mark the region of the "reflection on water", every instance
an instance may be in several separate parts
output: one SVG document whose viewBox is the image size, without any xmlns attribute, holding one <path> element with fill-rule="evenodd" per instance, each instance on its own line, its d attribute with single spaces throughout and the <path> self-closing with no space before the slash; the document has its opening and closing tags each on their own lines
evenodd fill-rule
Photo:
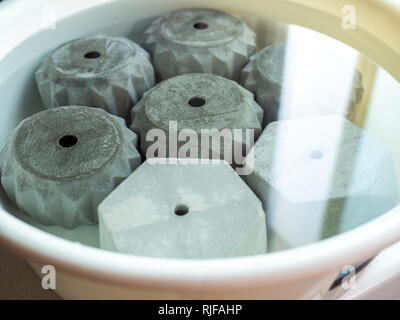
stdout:
<svg viewBox="0 0 400 320">
<path fill-rule="evenodd" d="M 397 183 L 391 153 L 384 144 L 343 117 L 337 116 L 317 116 L 271 122 L 257 141 L 254 150 L 254 164 L 253 173 L 249 176 L 245 176 L 245 180 L 262 201 L 267 215 L 267 223 L 272 235 L 276 233 L 286 246 L 292 247 L 306 244 L 350 230 L 388 211 L 397 204 Z M 274 246 L 274 237 L 268 245 Z"/>
<path fill-rule="evenodd" d="M 255 94 L 257 101 L 265 111 L 264 123 L 266 127 L 248 158 L 254 156 L 254 164 L 247 163 L 255 171 L 244 179 L 262 201 L 267 216 L 269 252 L 307 244 L 339 234 L 357 227 L 383 214 L 398 204 L 398 190 L 396 172 L 390 146 L 380 139 L 381 134 L 377 135 L 363 126 L 370 109 L 374 107 L 370 100 L 375 88 L 376 65 L 353 49 L 324 35 L 296 26 L 289 26 L 285 37 L 286 41 L 275 43 L 262 50 L 252 59 L 243 72 L 242 84 Z"/>
</svg>

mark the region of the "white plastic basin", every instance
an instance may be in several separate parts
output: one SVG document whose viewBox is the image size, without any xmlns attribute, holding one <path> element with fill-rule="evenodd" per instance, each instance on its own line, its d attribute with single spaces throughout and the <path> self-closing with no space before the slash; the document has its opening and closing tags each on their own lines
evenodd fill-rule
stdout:
<svg viewBox="0 0 400 320">
<path fill-rule="evenodd" d="M 98 249 L 98 231 L 96 226 L 83 226 L 71 231 L 54 226 L 49 227 L 41 226 L 29 219 L 25 214 L 18 212 L 6 197 L 4 191 L 0 189 L 0 244 L 10 249 L 30 262 L 39 274 L 43 265 L 54 265 L 57 272 L 57 293 L 66 298 L 186 298 L 312 298 L 319 294 L 323 295 L 344 265 L 358 262 L 369 258 L 400 239 L 400 206 L 389 212 L 351 231 L 301 247 L 258 256 L 212 260 L 183 260 L 150 258 L 124 255 Z M 373 60 L 383 68 L 378 71 L 377 78 L 393 86 L 393 92 L 398 94 L 397 82 L 400 78 L 400 41 L 397 34 L 400 26 L 400 9 L 396 1 L 369 0 L 357 1 L 357 28 L 353 30 L 344 30 L 341 25 L 342 9 L 350 1 L 340 0 L 329 1 L 307 0 L 294 1 L 282 0 L 252 0 L 248 1 L 232 0 L 149 0 L 145 1 L 133 0 L 120 1 L 104 0 L 43 0 L 33 1 L 11 0 L 0 4 L 0 102 L 1 107 L 0 128 L 0 147 L 8 132 L 26 117 L 43 109 L 34 81 L 33 75 L 43 57 L 58 45 L 73 38 L 95 33 L 103 33 L 128 36 L 139 41 L 143 32 L 153 17 L 166 11 L 186 7 L 213 7 L 240 14 L 250 24 L 262 30 L 269 25 L 256 22 L 269 19 L 301 25 L 324 33 L 350 45 Z M 377 113 L 369 128 L 390 146 L 397 160 L 396 145 L 395 116 L 384 118 L 379 116 L 380 112 L 372 111 Z M 384 124 L 376 125 L 378 119 L 394 129 L 388 133 Z M 55 29 L 42 27 L 51 25 L 55 22 Z M 393 101 L 384 107 L 390 111 Z M 392 100 L 400 102 L 400 94 Z"/>
</svg>

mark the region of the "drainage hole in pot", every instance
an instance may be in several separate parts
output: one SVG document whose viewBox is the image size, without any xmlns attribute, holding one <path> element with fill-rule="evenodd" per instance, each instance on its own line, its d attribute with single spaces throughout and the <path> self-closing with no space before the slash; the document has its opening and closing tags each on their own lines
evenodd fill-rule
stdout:
<svg viewBox="0 0 400 320">
<path fill-rule="evenodd" d="M 202 22 L 198 22 L 194 24 L 193 23 L 193 27 L 198 30 L 203 30 L 208 28 L 208 24 Z"/>
<path fill-rule="evenodd" d="M 68 148 L 72 147 L 77 144 L 78 140 L 79 139 L 75 136 L 71 135 L 66 135 L 59 139 L 59 145 L 64 148 Z"/>
<path fill-rule="evenodd" d="M 313 159 L 321 159 L 323 156 L 324 155 L 322 151 L 318 150 L 315 150 L 310 153 L 310 157 Z"/>
<path fill-rule="evenodd" d="M 181 216 L 185 215 L 189 212 L 189 208 L 185 205 L 179 205 L 175 207 L 174 212 L 176 215 Z"/>
<path fill-rule="evenodd" d="M 206 101 L 204 98 L 198 97 L 193 97 L 188 100 L 188 104 L 193 107 L 201 107 L 205 105 Z"/>
<path fill-rule="evenodd" d="M 87 59 L 96 59 L 100 57 L 101 56 L 100 52 L 96 51 L 91 51 L 89 52 L 88 52 L 83 56 Z"/>
</svg>

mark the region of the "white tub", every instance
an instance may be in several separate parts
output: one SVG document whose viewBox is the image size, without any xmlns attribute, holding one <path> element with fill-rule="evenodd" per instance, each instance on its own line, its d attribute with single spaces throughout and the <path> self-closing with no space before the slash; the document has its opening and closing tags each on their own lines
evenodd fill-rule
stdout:
<svg viewBox="0 0 400 320">
<path fill-rule="evenodd" d="M 192 261 L 138 257 L 97 250 L 97 228 L 87 226 L 68 232 L 58 227 L 40 227 L 24 215 L 14 211 L 1 190 L 0 219 L 0 243 L 29 261 L 39 274 L 43 265 L 54 265 L 57 272 L 57 293 L 64 298 L 179 298 L 183 299 L 200 298 L 262 298 L 312 298 L 325 293 L 339 271 L 344 265 L 361 261 L 372 256 L 400 239 L 400 207 L 395 208 L 384 215 L 352 231 L 307 246 L 259 256 L 216 260 Z M 397 34 L 400 26 L 400 9 L 396 1 L 370 0 L 357 1 L 341 0 L 322 1 L 318 0 L 245 0 L 149 0 L 145 1 L 79 0 L 39 0 L 33 1 L 9 0 L 0 4 L 0 101 L 1 108 L 0 140 L 24 118 L 40 110 L 40 101 L 32 76 L 42 58 L 53 48 L 69 39 L 97 32 L 126 35 L 138 39 L 152 17 L 163 12 L 184 7 L 212 7 L 240 13 L 244 16 L 252 16 L 294 23 L 320 31 L 347 43 L 373 59 L 396 79 L 400 80 L 400 41 Z M 344 30 L 341 24 L 342 8 L 350 2 L 356 2 L 357 16 L 357 30 Z"/>
</svg>

